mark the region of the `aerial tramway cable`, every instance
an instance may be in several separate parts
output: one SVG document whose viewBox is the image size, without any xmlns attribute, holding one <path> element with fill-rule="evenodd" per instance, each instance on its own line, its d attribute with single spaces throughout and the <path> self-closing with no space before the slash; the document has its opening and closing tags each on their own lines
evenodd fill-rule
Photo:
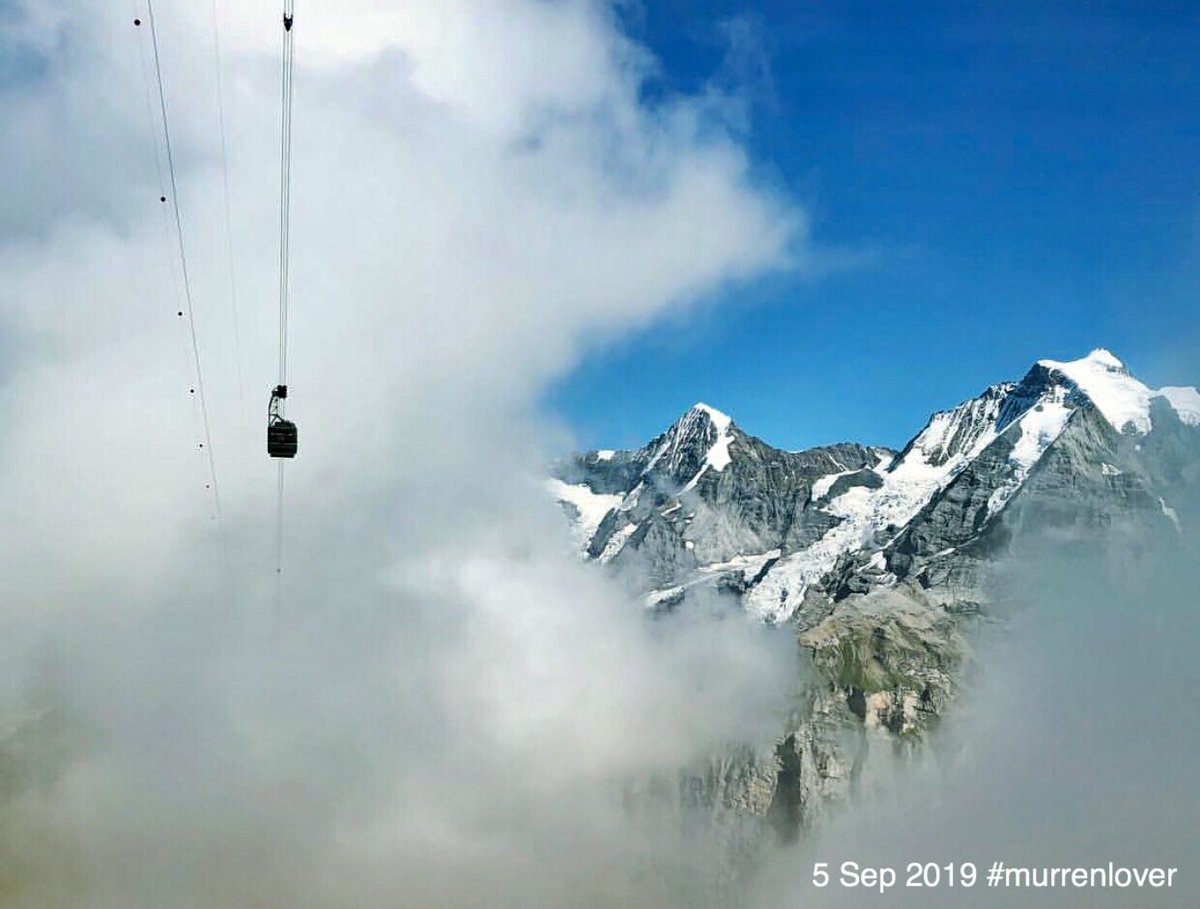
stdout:
<svg viewBox="0 0 1200 909">
<path fill-rule="evenodd" d="M 287 383 L 287 331 L 290 255 L 290 215 L 293 73 L 294 50 L 292 32 L 294 0 L 285 0 L 283 18 L 282 89 L 281 118 L 281 151 L 280 248 L 279 305 L 280 314 L 279 337 L 279 367 L 278 384 L 285 387 Z"/>
<path fill-rule="evenodd" d="M 290 213 L 294 48 L 293 44 L 294 0 L 284 0 L 283 19 L 280 167 L 279 309 L 278 382 L 272 393 L 269 406 L 267 431 L 269 456 L 282 459 L 295 457 L 298 445 L 297 425 L 285 418 L 284 410 L 287 397 L 288 315 L 290 255 Z M 284 463 L 281 459 L 278 466 L 276 540 L 276 574 L 278 579 L 282 572 L 284 515 Z"/>
<path fill-rule="evenodd" d="M 150 31 L 161 121 L 167 164 L 170 192 L 185 303 L 185 310 L 179 312 L 180 317 L 186 315 L 196 380 L 196 390 L 202 418 L 204 441 L 198 446 L 206 452 L 210 477 L 209 487 L 213 497 L 215 517 L 219 525 L 222 518 L 221 502 L 203 374 L 201 357 L 195 322 L 193 297 L 187 259 L 175 166 L 170 136 L 168 108 L 162 74 L 160 53 L 152 0 L 146 0 L 147 17 Z"/>
<path fill-rule="evenodd" d="M 218 107 L 218 119 L 222 172 L 223 192 L 231 309 L 233 324 L 234 349 L 238 383 L 239 397 L 244 400 L 244 387 L 238 306 L 238 291 L 236 277 L 232 223 L 225 105 L 222 74 L 222 61 L 217 0 L 211 0 L 212 47 L 214 60 L 215 84 Z"/>
</svg>

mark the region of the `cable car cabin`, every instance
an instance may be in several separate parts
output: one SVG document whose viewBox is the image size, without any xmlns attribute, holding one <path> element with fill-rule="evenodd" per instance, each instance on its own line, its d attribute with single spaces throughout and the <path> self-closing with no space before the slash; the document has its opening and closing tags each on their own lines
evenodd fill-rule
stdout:
<svg viewBox="0 0 1200 909">
<path fill-rule="evenodd" d="M 274 422 L 268 424 L 267 435 L 267 445 L 268 455 L 273 458 L 294 458 L 298 449 L 298 432 L 296 424 L 287 420 L 279 419 Z"/>
<path fill-rule="evenodd" d="M 298 431 L 295 423 L 283 418 L 283 402 L 287 396 L 287 386 L 279 385 L 273 389 L 268 411 L 267 444 L 268 455 L 273 458 L 294 458 L 298 449 Z"/>
</svg>

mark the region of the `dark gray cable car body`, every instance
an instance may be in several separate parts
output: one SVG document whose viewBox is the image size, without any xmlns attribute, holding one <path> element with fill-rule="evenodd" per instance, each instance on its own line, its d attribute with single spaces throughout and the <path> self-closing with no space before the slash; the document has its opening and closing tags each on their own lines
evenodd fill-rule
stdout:
<svg viewBox="0 0 1200 909">
<path fill-rule="evenodd" d="M 268 412 L 267 441 L 268 455 L 273 458 L 294 458 L 298 449 L 298 431 L 295 423 L 285 419 L 283 415 L 283 403 L 287 397 L 287 385 L 277 385 L 272 392 Z"/>
</svg>

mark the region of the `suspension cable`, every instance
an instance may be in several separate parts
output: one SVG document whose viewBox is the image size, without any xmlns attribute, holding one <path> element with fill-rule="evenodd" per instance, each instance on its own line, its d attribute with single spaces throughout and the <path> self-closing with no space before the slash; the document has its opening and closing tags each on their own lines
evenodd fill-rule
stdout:
<svg viewBox="0 0 1200 909">
<path fill-rule="evenodd" d="M 278 464 L 277 498 L 276 533 L 276 550 L 275 554 L 276 566 L 276 605 L 281 604 L 282 592 L 281 584 L 282 574 L 283 545 L 284 493 L 284 464 L 281 459 Z"/>
<path fill-rule="evenodd" d="M 294 47 L 292 30 L 294 19 L 294 0 L 284 0 L 283 21 L 280 168 L 280 233 L 279 256 L 279 362 L 278 385 L 286 387 L 287 379 L 288 306 L 290 269 L 290 214 Z M 282 574 L 284 531 L 284 468 L 281 460 L 278 467 L 276 536 L 276 606 L 281 602 L 282 594 L 281 578 Z M 284 400 L 279 402 L 282 417 Z"/>
<path fill-rule="evenodd" d="M 290 220 L 293 70 L 294 53 L 292 31 L 294 0 L 285 0 L 283 18 L 282 88 L 280 166 L 281 181 L 280 186 L 279 306 L 280 314 L 279 339 L 279 385 L 287 385 L 287 330 L 290 262 Z"/>
<path fill-rule="evenodd" d="M 201 358 L 194 316 L 194 304 L 184 240 L 183 228 L 175 166 L 170 137 L 168 110 L 162 74 L 160 54 L 152 0 L 146 0 L 164 141 L 167 160 L 171 201 L 173 210 L 188 325 L 197 384 L 197 390 L 203 425 L 204 443 L 200 446 L 206 450 L 210 476 L 210 486 L 213 497 L 215 518 L 220 524 L 222 513 L 216 465 L 201 362 Z"/>
<path fill-rule="evenodd" d="M 244 401 L 244 385 L 240 336 L 240 320 L 238 310 L 238 296 L 232 228 L 231 203 L 227 142 L 226 118 L 223 85 L 219 18 L 216 0 L 211 0 L 212 38 L 217 102 L 223 187 L 223 191 L 231 308 L 233 324 L 234 348 L 240 400 Z"/>
</svg>

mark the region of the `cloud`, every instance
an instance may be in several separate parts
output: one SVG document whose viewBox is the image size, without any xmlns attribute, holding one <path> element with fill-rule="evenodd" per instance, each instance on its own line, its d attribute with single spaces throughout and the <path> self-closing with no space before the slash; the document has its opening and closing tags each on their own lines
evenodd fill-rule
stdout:
<svg viewBox="0 0 1200 909">
<path fill-rule="evenodd" d="M 750 94 L 754 100 L 773 110 L 778 110 L 779 102 L 772 65 L 768 35 L 765 25 L 756 15 L 740 14 L 721 19 L 717 32 L 727 45 L 718 78 L 727 91 Z"/>
<path fill-rule="evenodd" d="M 278 8 L 258 1 L 221 9 L 241 355 L 233 340 L 208 9 L 155 8 L 223 516 L 214 521 L 180 294 L 171 221 L 160 194 L 147 28 L 112 6 L 76 0 L 53 8 L 18 2 L 0 25 L 4 41 L 33 63 L 0 89 L 0 156 L 14 188 L 0 230 L 0 503 L 7 524 L 0 556 L 0 759 L 3 765 L 0 903 L 15 906 L 247 906 L 625 904 L 652 885 L 632 872 L 657 858 L 702 866 L 704 853 L 638 834 L 620 809 L 622 783 L 705 755 L 719 743 L 772 730 L 794 674 L 791 640 L 734 620 L 655 625 L 613 585 L 570 559 L 553 505 L 542 500 L 533 474 L 563 435 L 534 404 L 590 343 L 631 332 L 722 287 L 807 260 L 804 212 L 754 183 L 746 149 L 711 121 L 703 99 L 639 100 L 654 62 L 621 33 L 608 6 L 584 2 L 356 3 L 298 12 L 290 414 L 300 423 L 301 456 L 287 467 L 285 574 L 275 601 L 274 468 L 262 452 L 265 394 L 275 378 Z"/>
<path fill-rule="evenodd" d="M 894 759 L 874 751 L 854 802 L 830 825 L 794 850 L 779 853 L 757 882 L 751 904 L 766 909 L 818 898 L 822 906 L 921 906 L 1192 906 L 1198 887 L 1188 870 L 1196 860 L 1196 835 L 1176 806 L 1195 802 L 1198 789 L 1193 768 L 1200 732 L 1182 713 L 1180 698 L 1197 680 L 1193 650 L 1200 630 L 1185 566 L 1195 565 L 1200 546 L 1193 524 L 1181 536 L 1168 531 L 1156 536 L 1139 524 L 1127 529 L 1115 520 L 1103 539 L 1081 546 L 1066 545 L 1052 534 L 1028 537 L 999 573 L 994 621 L 977 630 L 974 666 L 956 706 L 925 748 Z M 1171 889 L 1059 886 L 1045 889 L 986 886 L 986 871 L 995 860 L 1017 868 L 1177 868 Z M 898 884 L 885 892 L 840 885 L 842 863 L 897 869 Z M 941 877 L 937 887 L 906 887 L 910 862 L 937 864 Z M 978 878 L 972 888 L 949 884 L 948 863 L 959 873 L 963 863 L 974 863 Z M 812 885 L 814 862 L 827 862 L 833 882 L 819 890 Z M 1183 513 L 1193 514 L 1197 498 L 1182 488 L 1171 495 Z"/>
</svg>

